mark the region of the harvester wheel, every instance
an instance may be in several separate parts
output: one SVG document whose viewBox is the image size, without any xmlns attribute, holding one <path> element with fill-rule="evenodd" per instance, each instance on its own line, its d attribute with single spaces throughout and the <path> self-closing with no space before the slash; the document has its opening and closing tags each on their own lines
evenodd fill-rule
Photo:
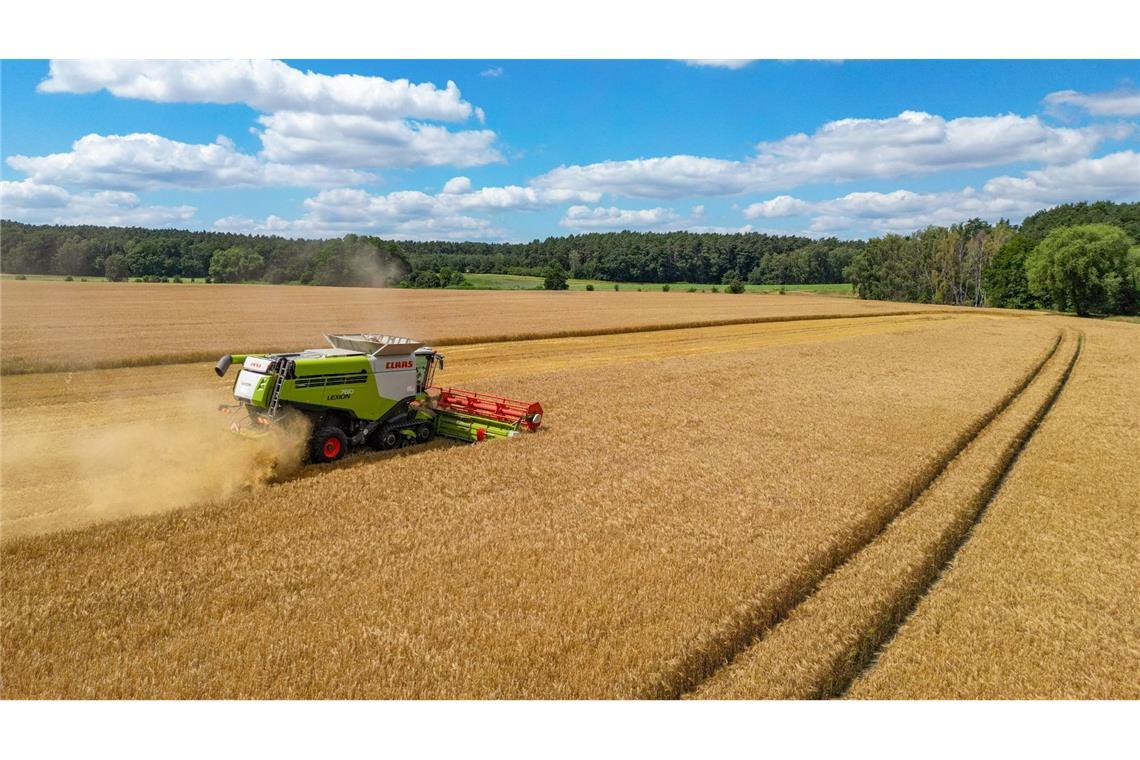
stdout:
<svg viewBox="0 0 1140 760">
<path fill-rule="evenodd" d="M 416 435 L 416 441 L 419 443 L 425 443 L 431 440 L 434 436 L 434 431 L 431 425 L 424 422 L 423 424 L 417 425 L 415 429 Z"/>
<path fill-rule="evenodd" d="M 338 460 L 344 456 L 348 448 L 348 442 L 345 433 L 335 426 L 326 426 L 320 428 L 314 433 L 311 444 L 310 451 L 312 461 L 318 463 L 332 462 Z"/>
<path fill-rule="evenodd" d="M 389 450 L 397 447 L 400 445 L 402 437 L 396 429 L 390 429 L 375 432 L 369 439 L 369 443 L 375 450 Z"/>
</svg>

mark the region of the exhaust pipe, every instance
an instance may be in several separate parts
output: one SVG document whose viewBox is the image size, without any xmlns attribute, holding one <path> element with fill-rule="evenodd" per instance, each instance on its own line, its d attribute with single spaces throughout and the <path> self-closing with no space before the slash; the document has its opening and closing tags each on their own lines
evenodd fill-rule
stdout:
<svg viewBox="0 0 1140 760">
<path fill-rule="evenodd" d="M 233 359 L 231 355 L 225 355 L 220 358 L 215 367 L 216 374 L 220 377 L 224 376 L 231 364 Z"/>
</svg>

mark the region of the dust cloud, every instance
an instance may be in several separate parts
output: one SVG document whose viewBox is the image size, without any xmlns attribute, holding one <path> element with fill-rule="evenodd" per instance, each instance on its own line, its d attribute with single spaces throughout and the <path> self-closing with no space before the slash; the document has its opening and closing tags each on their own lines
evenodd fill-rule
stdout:
<svg viewBox="0 0 1140 760">
<path fill-rule="evenodd" d="M 303 418 L 275 428 L 272 433 L 253 439 L 236 435 L 228 429 L 234 417 L 217 412 L 218 396 L 204 392 L 189 392 L 166 398 L 149 416 L 140 417 L 139 410 L 117 402 L 68 430 L 54 435 L 21 436 L 5 445 L 2 520 L 4 538 L 67 529 L 125 517 L 157 513 L 191 505 L 232 498 L 242 492 L 291 475 L 301 468 L 309 429 Z"/>
<path fill-rule="evenodd" d="M 217 412 L 218 402 L 231 402 L 232 373 L 213 391 L 175 388 L 168 392 L 119 390 L 111 379 L 105 398 L 57 407 L 14 404 L 4 412 L 16 424 L 0 426 L 0 539 L 72 529 L 131 516 L 146 515 L 231 498 L 294 474 L 301 467 L 309 430 L 302 423 L 277 430 L 275 434 L 256 439 L 241 438 L 228 430 L 233 418 Z M 297 325 L 293 350 L 324 346 L 323 333 L 374 332 L 423 337 L 407 327 L 407 318 L 387 300 L 385 286 L 392 286 L 405 274 L 398 265 L 379 255 L 374 245 L 361 242 L 345 259 L 352 281 L 375 290 L 374 306 L 348 320 L 332 311 L 316 333 L 307 325 Z M 259 312 L 288 324 L 290 315 L 282 313 L 281 286 L 245 286 L 239 291 L 243 314 Z M 62 329 L 51 333 L 54 349 L 67 356 L 85 356 L 112 337 Z M 61 312 L 74 311 L 83 305 L 84 291 L 66 292 L 58 305 Z M 235 353 L 265 350 L 256 340 L 225 347 Z M 177 288 L 227 288 L 232 286 L 186 285 Z M 44 375 L 45 382 L 59 382 L 60 375 Z M 200 369 L 213 377 L 210 367 Z"/>
<path fill-rule="evenodd" d="M 407 272 L 390 259 L 385 257 L 381 257 L 375 246 L 367 243 L 362 243 L 353 247 L 348 257 L 349 281 L 356 285 L 366 287 L 394 287 Z"/>
</svg>

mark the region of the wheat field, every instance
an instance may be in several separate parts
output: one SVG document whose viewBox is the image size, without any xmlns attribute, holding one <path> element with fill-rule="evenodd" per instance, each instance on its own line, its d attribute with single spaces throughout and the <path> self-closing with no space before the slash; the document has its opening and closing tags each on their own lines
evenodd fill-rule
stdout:
<svg viewBox="0 0 1140 760">
<path fill-rule="evenodd" d="M 581 293 L 612 298 L 602 311 L 566 314 L 546 300 L 507 304 L 497 316 L 476 322 L 450 314 L 410 334 L 455 335 L 441 381 L 543 402 L 548 414 L 538 434 L 470 446 L 437 441 L 423 448 L 356 455 L 334 466 L 297 468 L 289 448 L 236 447 L 208 415 L 230 390 L 203 362 L 52 372 L 27 365 L 3 378 L 3 480 L 0 484 L 0 664 L 4 698 L 673 698 L 1013 696 L 1127 696 L 1136 682 L 1137 576 L 1134 379 L 1140 354 L 1135 326 L 969 310 L 911 310 L 887 303 L 843 317 L 843 302 L 804 296 L 716 296 L 729 305 L 675 307 L 696 294 Z M 1064 653 L 1075 661 L 1049 675 L 1039 658 Z M 212 306 L 180 304 L 188 319 L 210 321 Z M 985 627 L 993 604 L 1015 611 Z M 1087 409 L 1101 403 L 1094 426 L 1083 426 Z M 253 327 L 244 341 L 278 339 Z M 1075 521 L 1074 503 L 1095 519 Z M 1063 621 L 1055 637 L 1043 622 Z"/>
<path fill-rule="evenodd" d="M 6 377 L 0 399 L 6 422 L 1 433 L 4 509 L 0 511 L 0 532 L 10 537 L 81 526 L 124 515 L 146 514 L 226 496 L 278 473 L 260 461 L 278 452 L 251 445 L 236 448 L 214 410 L 217 404 L 230 401 L 232 378 L 217 379 L 210 364 L 183 364 L 59 373 L 36 373 Z M 478 385 L 491 377 L 509 377 L 632 362 L 669 356 L 678 360 L 772 346 L 841 340 L 846 337 L 908 331 L 958 318 L 943 314 L 913 315 L 767 323 L 439 347 L 447 354 L 447 370 L 436 378 L 450 385 Z M 74 435 L 79 422 L 83 435 Z"/>
<path fill-rule="evenodd" d="M 720 669 L 694 693 L 698 698 L 818 698 L 842 695 L 852 679 L 867 667 L 869 660 L 945 564 L 983 508 L 1006 468 L 1060 389 L 1079 353 L 1080 336 L 1070 331 L 1058 338 L 1057 346 L 1026 386 L 947 466 L 937 479 L 872 541 L 829 576 L 778 625 L 761 636 L 728 666 Z"/>
<path fill-rule="evenodd" d="M 597 697 L 668 696 L 680 692 L 759 620 L 788 604 L 903 507 L 970 426 L 984 419 L 1041 359 L 1055 341 L 1055 328 L 1035 321 L 976 318 L 939 321 L 908 331 L 711 354 L 698 360 L 654 359 L 481 379 L 485 390 L 543 400 L 550 412 L 541 433 L 523 439 L 400 454 L 326 471 L 162 516 L 12 542 L 5 546 L 5 691 L 15 696 Z"/>
<path fill-rule="evenodd" d="M 603 334 L 666 326 L 685 326 L 923 311 L 950 311 L 947 307 L 896 304 L 795 293 L 787 295 L 587 291 L 560 292 L 425 290 L 299 286 L 109 283 L 5 280 L 0 280 L 0 339 L 3 374 L 150 365 L 212 360 L 225 353 L 287 351 L 302 345 L 324 345 L 323 334 L 335 332 L 384 332 L 444 344 L 542 336 Z"/>
<path fill-rule="evenodd" d="M 1086 340 L 1072 378 L 948 571 L 928 593 L 875 664 L 854 682 L 848 696 L 861 698 L 1072 699 L 1140 699 L 1140 335 L 1133 325 L 1081 323 Z"/>
</svg>

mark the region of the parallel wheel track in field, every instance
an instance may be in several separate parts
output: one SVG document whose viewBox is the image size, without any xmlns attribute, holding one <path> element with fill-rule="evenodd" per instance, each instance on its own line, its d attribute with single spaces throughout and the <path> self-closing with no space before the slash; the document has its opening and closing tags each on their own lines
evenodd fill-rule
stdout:
<svg viewBox="0 0 1140 760">
<path fill-rule="evenodd" d="M 983 494 L 983 502 L 966 528 L 958 535 L 955 543 L 944 556 L 939 558 L 933 577 L 922 591 L 907 601 L 905 608 L 895 619 L 892 625 L 880 632 L 878 645 L 859 659 L 857 670 L 848 677 L 830 693 L 818 695 L 822 697 L 843 697 L 857 678 L 873 666 L 878 657 L 889 644 L 903 624 L 913 613 L 923 598 L 935 588 L 962 549 L 970 540 L 989 507 L 993 502 L 1028 444 L 1055 405 L 1068 383 L 1082 352 L 1085 336 L 1083 332 L 1078 330 L 1076 348 L 1061 377 L 1045 403 L 1032 418 L 1022 434 L 1017 439 L 1010 454 L 1002 466 L 999 474 L 991 482 Z"/>
<path fill-rule="evenodd" d="M 1023 449 L 1062 391 L 1079 357 L 1083 336 L 1070 332 L 1027 389 L 975 438 L 927 490 L 887 525 L 879 535 L 821 581 L 811 595 L 793 608 L 728 666 L 717 671 L 699 685 L 698 697 L 797 698 L 828 698 L 842 695 L 867 667 L 937 581 L 969 537 Z"/>
<path fill-rule="evenodd" d="M 676 657 L 637 698 L 678 699 L 691 692 L 718 671 L 728 665 L 762 636 L 787 618 L 792 611 L 812 595 L 827 578 L 885 531 L 892 521 L 918 500 L 960 454 L 998 417 L 1012 404 L 1040 374 L 1059 349 L 1063 335 L 1059 330 L 1051 346 L 1023 378 L 992 407 L 965 430 L 915 479 L 906 495 L 854 530 L 850 539 L 833 550 L 828 562 L 807 576 L 789 578 L 775 593 L 763 594 L 744 603 L 710 635 L 704 637 L 690 649 Z"/>
</svg>

